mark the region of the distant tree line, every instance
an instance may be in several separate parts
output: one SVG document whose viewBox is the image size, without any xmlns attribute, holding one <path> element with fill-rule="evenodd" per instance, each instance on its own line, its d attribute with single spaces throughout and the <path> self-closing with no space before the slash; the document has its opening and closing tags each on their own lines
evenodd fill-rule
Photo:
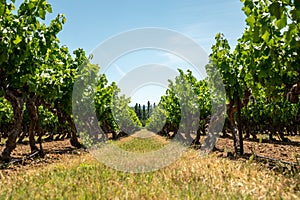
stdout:
<svg viewBox="0 0 300 200">
<path fill-rule="evenodd" d="M 137 116 L 141 122 L 144 127 L 145 125 L 146 120 L 151 116 L 151 115 L 156 106 L 156 104 L 155 103 L 151 104 L 149 100 L 147 103 L 147 105 L 143 104 L 143 105 L 136 103 L 134 107 L 134 110 Z"/>
</svg>

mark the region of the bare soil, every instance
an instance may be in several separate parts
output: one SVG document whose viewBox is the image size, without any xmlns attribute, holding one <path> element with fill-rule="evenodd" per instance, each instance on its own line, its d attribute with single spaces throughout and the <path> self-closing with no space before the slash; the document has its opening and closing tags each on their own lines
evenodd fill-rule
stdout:
<svg viewBox="0 0 300 200">
<path fill-rule="evenodd" d="M 88 152 L 83 149 L 78 149 L 72 146 L 71 145 L 69 140 L 62 140 L 64 141 L 59 141 L 43 142 L 43 150 L 46 155 L 42 158 L 38 156 L 34 158 L 24 159 L 27 156 L 31 154 L 29 145 L 25 144 L 18 144 L 16 148 L 12 153 L 12 161 L 16 160 L 25 159 L 21 163 L 9 165 L 4 167 L 0 168 L 0 172 L 7 173 L 15 172 L 28 169 L 41 168 L 47 165 L 54 163 L 61 163 L 71 158 L 82 155 Z M 1 145 L 0 148 L 1 152 L 4 146 L 5 145 Z"/>
<path fill-rule="evenodd" d="M 294 136 L 296 137 L 289 137 L 290 141 L 291 142 L 279 142 L 281 141 L 264 142 L 260 143 L 256 141 L 246 140 L 244 140 L 244 153 L 247 155 L 254 154 L 260 156 L 262 156 L 275 159 L 282 161 L 293 163 L 300 163 L 300 137 Z M 219 151 L 225 153 L 234 151 L 233 140 L 228 138 L 219 138 L 217 142 L 216 147 Z"/>
</svg>

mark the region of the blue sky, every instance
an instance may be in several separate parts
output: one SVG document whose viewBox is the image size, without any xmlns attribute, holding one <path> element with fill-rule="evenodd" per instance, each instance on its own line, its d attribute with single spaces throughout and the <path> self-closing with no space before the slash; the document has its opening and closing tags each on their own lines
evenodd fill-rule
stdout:
<svg viewBox="0 0 300 200">
<path fill-rule="evenodd" d="M 53 14 L 47 16 L 47 20 L 53 18 L 59 13 L 65 14 L 67 21 L 59 35 L 61 43 L 67 45 L 72 52 L 77 48 L 82 48 L 89 54 L 102 42 L 111 37 L 122 32 L 137 28 L 150 27 L 156 27 L 165 28 L 177 31 L 190 37 L 194 40 L 209 54 L 211 46 L 214 42 L 215 33 L 223 32 L 233 47 L 237 39 L 241 36 L 245 26 L 245 16 L 241 10 L 242 4 L 239 0 L 144 0 L 51 0 L 47 0 L 53 6 Z M 175 70 L 179 67 L 186 69 L 190 67 L 185 61 L 165 52 L 151 51 L 146 51 L 136 52 L 122 57 L 112 64 L 107 73 L 108 80 L 117 82 L 129 72 L 138 66 L 153 63 L 158 63 L 167 65 Z M 142 103 L 149 99 L 155 101 L 159 101 L 159 96 L 163 94 L 164 88 L 157 86 L 152 87 L 148 85 L 147 88 L 148 93 L 142 92 L 142 89 L 132 96 L 132 101 Z"/>
<path fill-rule="evenodd" d="M 66 44 L 71 50 L 81 47 L 90 52 L 101 42 L 106 39 L 121 32 L 132 29 L 146 27 L 159 27 L 171 29 L 181 32 L 197 40 L 202 47 L 208 52 L 214 40 L 215 33 L 219 32 L 223 32 L 230 42 L 234 45 L 237 38 L 241 36 L 245 25 L 244 21 L 245 17 L 241 10 L 242 4 L 239 0 L 186 0 L 182 1 L 176 0 L 153 0 L 149 1 L 145 0 L 77 0 L 47 0 L 53 6 L 53 15 L 48 15 L 48 19 L 53 18 L 58 13 L 66 14 L 67 22 L 59 36 L 61 40 L 62 44 Z"/>
</svg>

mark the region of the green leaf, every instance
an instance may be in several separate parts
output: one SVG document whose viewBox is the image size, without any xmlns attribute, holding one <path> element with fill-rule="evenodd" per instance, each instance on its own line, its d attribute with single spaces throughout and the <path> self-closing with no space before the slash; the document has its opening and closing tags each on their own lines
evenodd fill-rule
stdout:
<svg viewBox="0 0 300 200">
<path fill-rule="evenodd" d="M 4 16 L 3 15 L 5 12 L 5 4 L 0 4 L 0 16 Z"/>
<path fill-rule="evenodd" d="M 255 24 L 255 17 L 252 15 L 250 15 L 246 20 L 247 24 L 251 27 Z"/>
<path fill-rule="evenodd" d="M 259 42 L 260 38 L 259 36 L 260 30 L 259 32 L 259 27 L 255 26 L 257 27 L 254 27 L 253 36 L 253 41 L 255 42 Z"/>
<path fill-rule="evenodd" d="M 287 23 L 287 19 L 285 14 L 284 16 L 286 17 L 283 17 L 275 22 L 276 26 L 280 29 L 284 28 L 285 26 L 286 28 Z"/>
<path fill-rule="evenodd" d="M 28 5 L 28 7 L 30 10 L 34 8 L 35 6 L 36 5 L 32 2 L 31 1 Z"/>
<path fill-rule="evenodd" d="M 286 32 L 284 36 L 288 43 L 291 42 L 292 38 L 293 40 L 294 34 L 297 34 L 297 28 L 295 24 L 293 23 L 291 24 L 289 24 L 289 28 L 287 32 Z"/>
<path fill-rule="evenodd" d="M 46 10 L 48 11 L 46 12 L 52 13 L 53 11 L 52 12 L 52 7 L 49 3 Z"/>
<path fill-rule="evenodd" d="M 292 18 L 298 22 L 300 22 L 300 8 L 299 10 L 295 9 L 294 8 L 291 12 L 291 14 Z"/>
<path fill-rule="evenodd" d="M 252 10 L 248 7 L 244 6 L 246 7 L 243 7 L 242 9 L 246 15 L 247 16 L 249 16 L 251 14 Z"/>
<path fill-rule="evenodd" d="M 249 163 L 252 163 L 255 157 L 253 154 L 249 157 Z"/>
<path fill-rule="evenodd" d="M 275 2 L 271 4 L 269 10 L 270 8 L 270 11 L 271 15 L 276 16 L 277 19 L 280 19 L 282 13 L 281 12 L 281 7 L 279 3 L 277 2 Z"/>
<path fill-rule="evenodd" d="M 62 21 L 63 24 L 67 23 L 66 22 L 66 17 L 63 16 Z"/>
<path fill-rule="evenodd" d="M 244 4 L 245 6 L 250 8 L 251 9 L 254 7 L 253 0 L 246 0 L 242 0 L 242 3 L 244 1 Z"/>
<path fill-rule="evenodd" d="M 262 139 L 262 135 L 260 135 L 259 139 L 259 143 L 262 143 L 263 137 Z"/>
<path fill-rule="evenodd" d="M 271 34 L 267 31 L 266 30 L 262 37 L 263 40 L 268 43 L 270 35 Z"/>
<path fill-rule="evenodd" d="M 283 0 L 283 4 L 284 3 L 289 5 L 291 2 L 291 0 Z"/>
<path fill-rule="evenodd" d="M 17 35 L 15 40 L 12 42 L 16 45 L 19 44 L 22 40 L 20 36 L 18 35 Z"/>
<path fill-rule="evenodd" d="M 40 18 L 44 20 L 45 20 L 46 12 L 45 10 L 41 9 L 39 9 L 38 13 Z"/>
</svg>

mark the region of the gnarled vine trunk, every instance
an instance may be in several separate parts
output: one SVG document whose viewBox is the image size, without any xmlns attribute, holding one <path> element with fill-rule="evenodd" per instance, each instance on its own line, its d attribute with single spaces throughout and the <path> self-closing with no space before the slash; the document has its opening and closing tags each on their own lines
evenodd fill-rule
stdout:
<svg viewBox="0 0 300 200">
<path fill-rule="evenodd" d="M 65 120 L 67 121 L 70 127 L 71 131 L 71 136 L 70 141 L 71 145 L 75 147 L 80 148 L 82 147 L 82 145 L 78 140 L 77 134 L 76 127 L 73 120 L 70 115 L 63 111 L 62 110 L 58 104 L 57 104 L 53 107 L 52 105 L 48 103 L 43 100 L 41 102 L 42 106 L 43 105 L 47 108 L 53 113 L 58 116 L 59 123 L 61 123 L 61 124 L 65 122 Z"/>
<path fill-rule="evenodd" d="M 80 148 L 82 147 L 81 143 L 78 140 L 78 138 L 76 132 L 76 127 L 74 122 L 70 115 L 65 115 L 66 119 L 68 123 L 71 128 L 71 136 L 70 141 L 71 145 L 75 147 Z"/>
<path fill-rule="evenodd" d="M 17 90 L 13 90 L 7 89 L 9 90 L 6 90 L 5 98 L 10 102 L 13 108 L 14 118 L 13 126 L 12 130 L 8 133 L 8 139 L 7 139 L 5 147 L 1 155 L 1 160 L 6 162 L 10 160 L 11 158 L 10 156 L 12 151 L 16 148 L 16 140 L 22 128 L 22 124 L 24 111 L 23 112 L 24 101 L 24 97 L 23 93 Z"/>
<path fill-rule="evenodd" d="M 299 102 L 300 88 L 300 77 L 299 80 L 297 84 L 293 85 L 289 92 L 288 92 L 287 96 L 287 100 L 291 102 L 292 103 L 297 103 Z"/>
<path fill-rule="evenodd" d="M 231 98 L 229 104 L 227 104 L 227 112 L 229 124 L 233 135 L 234 145 L 235 153 L 240 154 L 238 155 L 243 155 L 244 151 L 243 144 L 242 122 L 241 117 L 241 109 L 246 106 L 247 106 L 251 94 L 250 91 L 246 90 L 245 89 L 243 99 L 242 101 L 239 94 L 236 95 L 235 100 Z M 237 113 L 237 119 L 238 125 L 236 124 L 235 113 Z"/>
<path fill-rule="evenodd" d="M 38 151 L 38 149 L 36 145 L 35 137 L 35 133 L 38 121 L 38 110 L 36 104 L 36 95 L 32 93 L 26 101 L 26 106 L 30 119 L 30 123 L 28 132 L 29 136 L 29 140 L 31 151 L 32 153 L 36 151 Z"/>
<path fill-rule="evenodd" d="M 228 105 L 227 103 L 227 113 L 229 125 L 232 133 L 234 144 L 234 148 L 236 153 L 240 152 L 240 147 L 239 134 L 235 119 L 235 112 L 237 111 L 237 107 L 234 106 L 234 101 L 232 98 L 229 103 Z"/>
</svg>

